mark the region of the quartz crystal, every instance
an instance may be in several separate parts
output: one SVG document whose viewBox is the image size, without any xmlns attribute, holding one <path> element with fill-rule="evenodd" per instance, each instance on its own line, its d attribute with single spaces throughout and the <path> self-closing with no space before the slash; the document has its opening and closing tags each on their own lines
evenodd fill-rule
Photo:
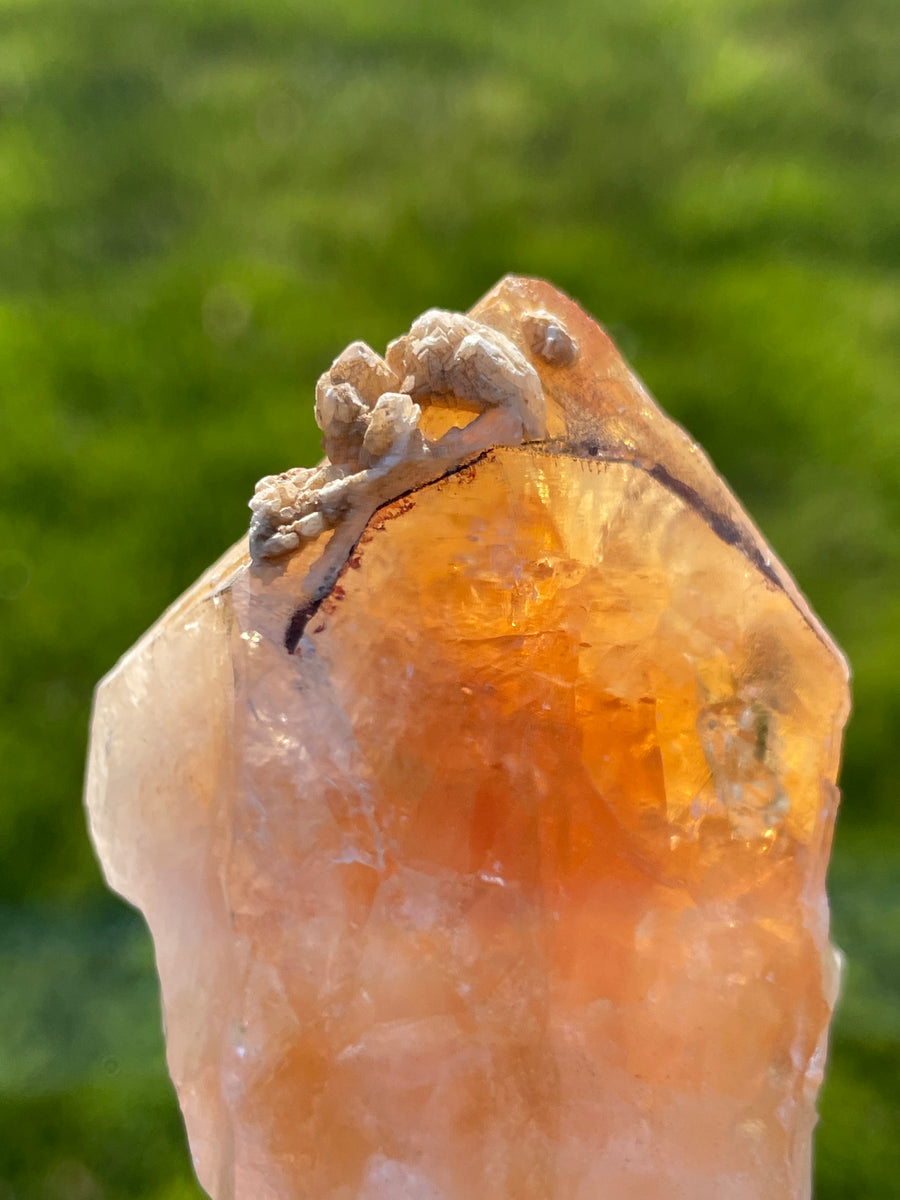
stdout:
<svg viewBox="0 0 900 1200">
<path fill-rule="evenodd" d="M 87 789 L 91 831 L 110 884 L 144 912 L 155 940 L 171 1066 L 200 1182 L 215 1200 L 799 1200 L 810 1197 L 811 1143 L 839 965 L 829 939 L 825 884 L 849 677 L 841 655 L 700 449 L 657 408 L 604 333 L 576 304 L 544 282 L 507 277 L 466 316 L 431 310 L 381 356 L 355 342 L 319 381 L 315 405 L 327 457 L 318 468 L 292 468 L 257 485 L 250 533 L 173 606 L 98 687 Z"/>
</svg>

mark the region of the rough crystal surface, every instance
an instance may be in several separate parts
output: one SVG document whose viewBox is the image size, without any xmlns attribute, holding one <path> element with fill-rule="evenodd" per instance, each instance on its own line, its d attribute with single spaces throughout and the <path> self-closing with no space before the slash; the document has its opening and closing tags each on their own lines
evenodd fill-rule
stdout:
<svg viewBox="0 0 900 1200">
<path fill-rule="evenodd" d="M 465 318 L 429 313 L 381 359 L 357 342 L 319 384 L 317 410 L 332 464 L 263 481 L 254 506 L 255 562 L 240 543 L 175 605 L 99 686 L 87 787 L 92 831 L 110 883 L 145 912 L 156 942 L 170 1058 L 200 1180 L 216 1200 L 799 1200 L 810 1197 L 811 1137 L 837 975 L 824 886 L 848 678 L 842 658 L 700 450 L 653 405 L 600 328 L 568 299 L 540 281 L 506 279 Z"/>
</svg>

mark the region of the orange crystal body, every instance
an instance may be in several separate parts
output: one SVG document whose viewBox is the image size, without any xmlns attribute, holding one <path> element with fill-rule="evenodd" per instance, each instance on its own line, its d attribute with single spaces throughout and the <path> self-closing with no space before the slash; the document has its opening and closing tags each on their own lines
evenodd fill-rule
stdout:
<svg viewBox="0 0 900 1200">
<path fill-rule="evenodd" d="M 513 321 L 516 305 L 557 306 L 582 345 L 576 366 L 543 368 L 556 440 L 489 450 L 461 469 L 378 510 L 334 587 L 287 650 L 284 642 L 311 547 L 280 568 L 249 569 L 239 548 L 177 605 L 105 682 L 98 696 L 89 790 L 94 834 L 112 884 L 144 908 L 155 937 L 167 1016 L 169 1056 L 202 1183 L 217 1200 L 803 1200 L 810 1195 L 811 1135 L 837 976 L 824 888 L 848 681 L 842 660 L 714 472 L 633 381 L 598 327 L 545 284 L 509 280 L 481 304 L 497 323 Z"/>
</svg>

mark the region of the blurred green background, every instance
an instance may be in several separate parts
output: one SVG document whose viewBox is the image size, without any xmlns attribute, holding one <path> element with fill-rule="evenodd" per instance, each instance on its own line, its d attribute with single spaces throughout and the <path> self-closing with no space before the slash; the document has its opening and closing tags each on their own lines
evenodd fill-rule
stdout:
<svg viewBox="0 0 900 1200">
<path fill-rule="evenodd" d="M 900 703 L 900 8 L 894 0 L 206 0 L 4 0 L 0 8 L 0 817 L 0 1200 L 185 1200 L 198 1197 L 164 1060 L 152 954 L 141 921 L 105 891 L 85 834 L 80 793 L 92 686 L 164 607 L 245 528 L 255 478 L 317 457 L 310 396 L 316 376 L 351 338 L 380 347 L 429 305 L 465 308 L 508 270 L 549 277 L 606 323 L 659 399 L 706 446 L 853 660 L 856 710 L 846 748 L 845 799 L 831 874 L 835 935 L 849 957 L 817 1142 L 818 1200 L 886 1200 L 900 1191 L 900 844 L 894 797 Z"/>
</svg>

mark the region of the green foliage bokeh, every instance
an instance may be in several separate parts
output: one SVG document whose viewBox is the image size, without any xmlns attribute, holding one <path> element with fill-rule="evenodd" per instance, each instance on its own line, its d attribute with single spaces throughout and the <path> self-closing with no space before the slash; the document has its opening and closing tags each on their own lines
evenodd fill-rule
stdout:
<svg viewBox="0 0 900 1200">
<path fill-rule="evenodd" d="M 891 778 L 900 707 L 900 71 L 900 7 L 895 0 L 300 0 L 7 0 L 0 8 L 0 838 L 0 1200 L 187 1200 L 198 1196 L 165 1067 L 152 954 L 141 922 L 105 891 L 85 833 L 80 797 L 91 687 L 138 635 L 247 525 L 246 501 L 257 477 L 317 457 L 310 399 L 315 378 L 346 342 L 361 337 L 379 349 L 427 306 L 467 308 L 506 271 L 546 276 L 604 321 L 664 406 L 704 444 L 852 659 L 856 709 L 847 740 L 842 811 L 831 878 L 836 939 L 849 956 L 817 1139 L 818 1200 L 887 1200 L 900 1177 L 900 846 Z"/>
</svg>

